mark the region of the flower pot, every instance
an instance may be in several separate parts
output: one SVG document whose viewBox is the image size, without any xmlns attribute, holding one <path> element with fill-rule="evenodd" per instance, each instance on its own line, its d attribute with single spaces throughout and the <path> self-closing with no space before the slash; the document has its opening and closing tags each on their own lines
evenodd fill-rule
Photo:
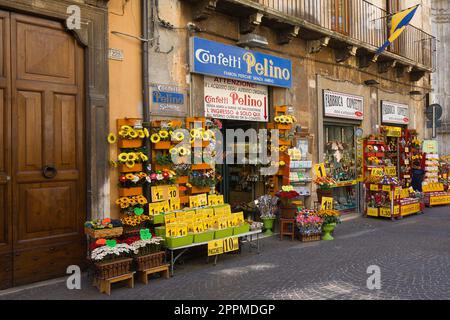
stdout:
<svg viewBox="0 0 450 320">
<path fill-rule="evenodd" d="M 138 271 L 142 271 L 162 265 L 164 262 L 165 254 L 164 250 L 159 252 L 153 253 L 142 256 L 136 257 L 134 258 L 136 265 L 136 270 Z"/>
<path fill-rule="evenodd" d="M 188 236 L 178 237 L 170 237 L 166 238 L 167 247 L 169 248 L 173 248 L 180 247 L 192 244 L 193 243 L 194 235 L 186 235 Z"/>
<path fill-rule="evenodd" d="M 199 233 L 194 235 L 194 243 L 201 243 L 210 241 L 214 239 L 214 236 L 215 232 L 213 231 L 205 231 L 207 232 Z"/>
<path fill-rule="evenodd" d="M 250 225 L 247 223 L 245 223 L 240 226 L 237 226 L 233 228 L 233 235 L 236 235 L 245 233 L 249 232 L 250 228 Z"/>
<path fill-rule="evenodd" d="M 191 194 L 208 193 L 210 192 L 211 188 L 209 187 L 199 187 L 193 186 L 191 190 Z"/>
<path fill-rule="evenodd" d="M 166 234 L 166 228 L 165 226 L 161 226 L 159 227 L 155 227 L 155 234 L 156 236 L 165 238 Z"/>
<path fill-rule="evenodd" d="M 124 188 L 119 188 L 119 196 L 122 197 L 134 196 L 141 195 L 143 194 L 143 190 L 141 186 L 137 187 L 132 187 L 128 188 L 122 187 Z"/>
<path fill-rule="evenodd" d="M 167 150 L 171 148 L 171 142 L 169 141 L 161 141 L 153 144 L 153 149 L 158 150 Z"/>
<path fill-rule="evenodd" d="M 187 176 L 179 176 L 178 178 L 177 176 L 176 183 L 179 184 L 184 184 L 188 183 L 189 177 Z"/>
<path fill-rule="evenodd" d="M 274 222 L 276 218 L 262 218 L 265 230 L 267 230 L 264 233 L 265 236 L 269 236 L 273 235 L 273 231 L 272 231 L 274 223 Z"/>
<path fill-rule="evenodd" d="M 230 237 L 233 235 L 233 228 L 228 228 L 224 229 L 215 231 L 214 238 L 214 239 L 218 239 Z"/>
<path fill-rule="evenodd" d="M 322 236 L 322 240 L 325 240 L 330 241 L 335 239 L 331 236 L 331 231 L 332 233 L 336 226 L 336 223 L 332 223 L 330 224 L 324 224 L 322 227 L 322 231 L 323 229 L 324 235 Z"/>
<path fill-rule="evenodd" d="M 143 167 L 142 163 L 137 163 L 132 167 L 130 168 L 128 167 L 124 164 L 120 164 L 119 167 L 119 172 L 124 173 L 134 172 L 138 172 L 143 171 Z"/>
<path fill-rule="evenodd" d="M 142 147 L 143 143 L 143 139 L 122 139 L 120 140 L 119 141 L 119 148 L 137 148 Z"/>
<path fill-rule="evenodd" d="M 126 274 L 130 273 L 132 263 L 133 259 L 131 258 L 125 258 L 106 262 L 101 262 L 95 263 L 95 272 L 97 279 L 107 279 L 120 276 Z"/>
</svg>

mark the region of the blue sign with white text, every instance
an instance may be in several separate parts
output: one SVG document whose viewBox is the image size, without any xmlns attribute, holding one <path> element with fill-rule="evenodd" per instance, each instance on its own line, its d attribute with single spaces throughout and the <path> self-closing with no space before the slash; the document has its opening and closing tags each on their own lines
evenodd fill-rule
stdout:
<svg viewBox="0 0 450 320">
<path fill-rule="evenodd" d="M 290 60 L 262 53 L 247 50 L 234 46 L 226 45 L 216 42 L 196 37 L 191 38 L 191 72 L 197 73 L 257 83 L 270 86 L 274 86 L 290 88 L 292 85 L 292 64 Z"/>
</svg>

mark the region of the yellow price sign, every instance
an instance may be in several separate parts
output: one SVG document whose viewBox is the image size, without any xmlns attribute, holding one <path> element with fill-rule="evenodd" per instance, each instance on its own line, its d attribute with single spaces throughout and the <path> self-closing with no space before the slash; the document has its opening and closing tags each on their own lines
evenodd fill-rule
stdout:
<svg viewBox="0 0 450 320">
<path fill-rule="evenodd" d="M 165 214 L 164 217 L 165 223 L 166 225 L 169 224 L 176 222 L 176 217 L 175 213 L 171 213 L 169 214 Z"/>
<path fill-rule="evenodd" d="M 201 233 L 205 231 L 205 227 L 203 222 L 195 222 L 193 225 L 193 233 Z"/>
<path fill-rule="evenodd" d="M 218 195 L 216 196 L 217 202 L 217 204 L 224 204 L 224 196 L 222 195 Z"/>
<path fill-rule="evenodd" d="M 384 176 L 384 169 L 382 168 L 372 168 L 371 171 L 371 176 L 378 177 L 380 177 Z"/>
<path fill-rule="evenodd" d="M 239 250 L 239 242 L 238 237 L 232 237 L 228 238 L 216 240 L 215 240 L 208 242 L 208 256 L 216 255 L 221 254 L 228 252 Z"/>
<path fill-rule="evenodd" d="M 155 186 L 151 188 L 151 194 L 152 202 L 157 202 L 165 200 L 169 199 L 168 198 L 168 187 L 166 186 Z"/>
<path fill-rule="evenodd" d="M 158 203 L 149 203 L 148 205 L 149 211 L 149 215 L 155 215 L 161 213 L 160 208 L 160 204 Z"/>
<path fill-rule="evenodd" d="M 188 228 L 187 223 L 177 223 L 176 226 L 176 232 L 177 236 L 181 237 L 182 236 L 186 236 L 188 232 Z"/>
<path fill-rule="evenodd" d="M 189 199 L 190 208 L 195 208 L 199 206 L 198 199 L 198 197 L 196 196 L 190 196 Z"/>
<path fill-rule="evenodd" d="M 397 172 L 396 167 L 392 166 L 387 166 L 389 167 L 385 167 L 384 171 L 387 176 L 396 176 L 397 174 Z"/>
<path fill-rule="evenodd" d="M 242 212 L 236 212 L 238 213 L 234 213 L 233 216 L 235 219 L 235 225 L 240 225 L 244 223 L 244 213 Z"/>
<path fill-rule="evenodd" d="M 321 209 L 324 210 L 332 210 L 333 208 L 333 202 L 335 200 L 331 197 L 322 197 L 321 204 Z"/>
<path fill-rule="evenodd" d="M 389 185 L 383 185 L 382 188 L 382 190 L 386 192 L 390 192 L 391 190 L 391 186 Z"/>
<path fill-rule="evenodd" d="M 316 177 L 326 177 L 326 172 L 324 163 L 314 164 L 314 170 Z"/>
<path fill-rule="evenodd" d="M 169 201 L 170 206 L 170 210 L 174 211 L 176 210 L 180 210 L 181 207 L 180 198 L 171 198 Z"/>
<path fill-rule="evenodd" d="M 217 201 L 217 196 L 215 195 L 208 195 L 208 205 L 211 206 L 218 204 Z"/>
<path fill-rule="evenodd" d="M 197 198 L 198 206 L 204 206 L 208 205 L 207 194 L 205 193 L 206 194 L 201 194 L 197 195 Z"/>
<path fill-rule="evenodd" d="M 171 185 L 169 186 L 168 187 L 168 198 L 170 199 L 179 198 L 179 189 L 178 185 Z"/>
<path fill-rule="evenodd" d="M 373 191 L 379 191 L 379 185 L 375 184 L 370 184 L 370 190 Z"/>
<path fill-rule="evenodd" d="M 228 226 L 228 219 L 229 221 L 228 217 L 222 217 L 218 218 L 218 229 L 226 229 Z"/>
<path fill-rule="evenodd" d="M 177 228 L 175 223 L 171 223 L 167 224 L 167 222 L 165 228 L 166 233 L 166 237 L 175 237 L 176 235 Z"/>
</svg>

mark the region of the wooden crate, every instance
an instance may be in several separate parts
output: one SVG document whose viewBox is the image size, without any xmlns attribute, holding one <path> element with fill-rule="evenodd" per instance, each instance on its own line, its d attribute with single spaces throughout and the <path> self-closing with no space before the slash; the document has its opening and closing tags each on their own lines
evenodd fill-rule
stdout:
<svg viewBox="0 0 450 320">
<path fill-rule="evenodd" d="M 313 234 L 307 235 L 299 234 L 299 239 L 301 242 L 305 242 L 320 241 L 321 239 L 321 234 L 319 233 L 315 234 Z"/>
<path fill-rule="evenodd" d="M 143 140 L 141 139 L 120 139 L 119 142 L 119 148 L 139 148 L 143 146 Z"/>
</svg>

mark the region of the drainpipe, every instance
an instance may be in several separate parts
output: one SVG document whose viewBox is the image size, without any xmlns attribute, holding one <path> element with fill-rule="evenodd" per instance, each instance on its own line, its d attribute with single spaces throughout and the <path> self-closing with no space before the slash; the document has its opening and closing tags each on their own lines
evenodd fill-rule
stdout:
<svg viewBox="0 0 450 320">
<path fill-rule="evenodd" d="M 144 127 L 149 128 L 150 124 L 149 95 L 149 41 L 142 41 L 142 90 L 143 98 L 142 96 L 143 117 Z M 149 39 L 149 4 L 150 0 L 141 0 L 141 17 L 142 39 Z M 151 153 L 151 145 L 149 139 L 146 139 L 145 145 L 147 149 L 149 156 Z M 146 186 L 144 189 L 144 194 L 147 199 L 150 199 L 150 188 Z"/>
</svg>

